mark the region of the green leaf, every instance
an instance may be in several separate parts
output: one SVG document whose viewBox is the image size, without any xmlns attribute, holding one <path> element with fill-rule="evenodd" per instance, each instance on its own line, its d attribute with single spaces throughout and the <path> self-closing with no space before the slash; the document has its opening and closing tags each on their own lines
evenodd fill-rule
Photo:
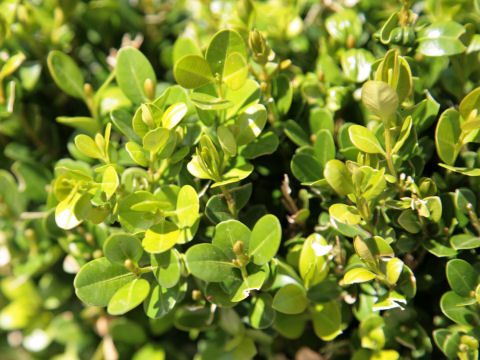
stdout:
<svg viewBox="0 0 480 360">
<path fill-rule="evenodd" d="M 472 235 L 468 234 L 457 234 L 459 235 L 455 235 L 450 238 L 450 243 L 455 250 L 472 249 L 480 247 L 480 238 L 477 236 Z"/>
<path fill-rule="evenodd" d="M 237 53 L 240 56 L 246 59 L 247 55 L 245 43 L 241 36 L 236 31 L 227 29 L 218 32 L 214 35 L 209 44 L 206 53 L 206 60 L 208 63 L 213 74 L 218 74 L 224 80 L 227 73 L 227 60 L 231 54 Z"/>
<path fill-rule="evenodd" d="M 131 208 L 136 204 L 145 201 L 158 201 L 150 192 L 144 191 L 139 191 L 126 196 L 120 199 L 118 211 L 120 223 L 125 230 L 131 233 L 143 232 L 152 226 L 156 221 L 156 217 L 154 214 L 147 212 L 136 211 Z"/>
<path fill-rule="evenodd" d="M 157 153 L 164 149 L 166 146 L 170 137 L 171 130 L 164 128 L 157 128 L 148 132 L 147 132 L 143 138 L 143 148 L 154 153 Z"/>
<path fill-rule="evenodd" d="M 472 111 L 477 111 L 477 115 L 480 108 L 480 87 L 478 87 L 467 94 L 462 100 L 459 106 L 459 110 L 460 114 L 463 118 L 464 119 L 468 119 Z"/>
<path fill-rule="evenodd" d="M 116 291 L 116 292 L 110 300 L 108 304 L 107 310 L 110 315 L 122 315 L 136 307 L 142 303 L 148 295 L 150 291 L 150 285 L 148 281 L 144 279 L 134 279 L 134 280 L 126 284 Z"/>
<path fill-rule="evenodd" d="M 440 300 L 440 307 L 442 311 L 448 318 L 457 323 L 461 325 L 471 326 L 473 327 L 479 324 L 480 320 L 477 313 L 464 305 L 469 299 L 460 296 L 453 291 L 449 291 L 444 293 Z"/>
<path fill-rule="evenodd" d="M 65 92 L 71 96 L 85 100 L 86 96 L 84 90 L 84 81 L 82 73 L 71 57 L 61 51 L 53 50 L 48 54 L 47 63 L 51 74 L 56 84 Z"/>
<path fill-rule="evenodd" d="M 116 109 L 110 112 L 110 118 L 115 127 L 124 135 L 131 141 L 142 142 L 140 138 L 133 129 L 132 124 L 132 118 L 131 113 L 124 109 Z"/>
<path fill-rule="evenodd" d="M 238 146 L 244 145 L 249 143 L 255 140 L 261 133 L 266 123 L 267 117 L 267 112 L 263 104 L 254 104 L 245 109 L 239 116 L 237 120 L 237 124 L 239 128 L 239 131 L 236 139 Z"/>
<path fill-rule="evenodd" d="M 440 242 L 433 239 L 427 239 L 422 242 L 422 246 L 431 253 L 438 257 L 451 257 L 456 255 L 457 251 L 448 246 L 445 245 Z"/>
<path fill-rule="evenodd" d="M 25 61 L 26 57 L 22 52 L 18 52 L 17 54 L 11 56 L 3 65 L 0 70 L 0 79 L 2 80 L 8 76 L 14 73 L 21 65 L 24 61 Z"/>
<path fill-rule="evenodd" d="M 322 129 L 315 133 L 315 137 L 314 148 L 317 161 L 318 159 L 323 168 L 327 162 L 335 158 L 336 151 L 335 146 L 334 140 L 332 134 L 328 129 Z"/>
<path fill-rule="evenodd" d="M 345 275 L 343 280 L 346 285 L 347 285 L 366 282 L 376 278 L 376 275 L 372 272 L 364 268 L 356 268 L 348 271 Z"/>
<path fill-rule="evenodd" d="M 223 81 L 233 90 L 238 90 L 244 85 L 248 75 L 248 69 L 245 57 L 238 53 L 230 53 L 225 61 L 225 65 L 223 77 Z"/>
<path fill-rule="evenodd" d="M 455 172 L 468 176 L 477 177 L 475 176 L 480 176 L 480 170 L 479 168 L 475 168 L 459 167 L 451 166 L 444 164 L 440 163 L 439 165 L 451 171 Z"/>
<path fill-rule="evenodd" d="M 362 87 L 362 101 L 368 110 L 382 119 L 388 119 L 396 113 L 399 103 L 397 92 L 388 84 L 382 81 L 378 81 L 368 80 Z"/>
<path fill-rule="evenodd" d="M 347 195 L 353 193 L 354 189 L 351 175 L 344 163 L 339 160 L 334 159 L 327 162 L 323 173 L 329 185 L 340 195 Z"/>
<path fill-rule="evenodd" d="M 330 216 L 343 223 L 350 225 L 356 225 L 358 224 L 363 220 L 357 208 L 353 206 L 351 206 L 344 204 L 334 204 L 330 206 L 329 211 Z"/>
<path fill-rule="evenodd" d="M 105 156 L 103 149 L 100 149 L 92 138 L 86 135 L 80 134 L 75 137 L 75 143 L 79 151 L 86 155 L 86 156 L 97 159 L 103 159 Z"/>
<path fill-rule="evenodd" d="M 448 109 L 442 113 L 438 121 L 435 133 L 435 142 L 438 156 L 447 164 L 450 165 L 454 164 L 459 152 L 459 148 L 457 146 L 461 134 L 460 119 L 460 113 L 454 109 Z"/>
<path fill-rule="evenodd" d="M 307 320 L 304 314 L 294 315 L 290 315 L 279 313 L 277 313 L 275 317 L 274 326 L 275 330 L 279 332 L 282 336 L 288 339 L 298 339 L 304 332 Z"/>
<path fill-rule="evenodd" d="M 185 255 L 188 268 L 193 275 L 198 278 L 206 281 L 221 282 L 232 276 L 233 276 L 235 266 L 219 248 L 210 244 L 199 244 L 193 246 L 188 249 Z"/>
<path fill-rule="evenodd" d="M 249 314 L 249 322 L 252 327 L 256 329 L 264 329 L 270 327 L 273 323 L 275 319 L 275 312 L 272 307 L 272 297 L 267 293 L 261 293 L 253 300 L 252 307 Z"/>
<path fill-rule="evenodd" d="M 149 162 L 147 155 L 144 149 L 138 144 L 132 141 L 130 141 L 126 143 L 125 148 L 127 152 L 133 161 L 139 165 L 145 167 L 147 167 Z"/>
<path fill-rule="evenodd" d="M 241 153 L 246 159 L 253 159 L 264 155 L 268 155 L 274 153 L 277 149 L 279 145 L 279 138 L 273 131 L 268 131 L 263 133 L 256 139 L 245 147 Z"/>
<path fill-rule="evenodd" d="M 158 282 L 162 287 L 169 288 L 173 287 L 179 282 L 181 275 L 182 266 L 181 261 L 181 256 L 176 249 L 172 249 L 166 252 L 158 254 L 151 254 L 151 262 L 153 269 L 154 267 L 153 273 Z"/>
<path fill-rule="evenodd" d="M 393 153 L 398 153 L 399 151 L 408 139 L 410 135 L 413 123 L 412 116 L 408 116 L 404 121 L 399 135 L 392 150 Z"/>
<path fill-rule="evenodd" d="M 446 274 L 448 282 L 453 291 L 459 295 L 463 297 L 470 297 L 473 293 L 477 284 L 478 275 L 474 268 L 467 262 L 463 260 L 459 259 L 453 259 L 448 262 L 446 268 Z"/>
<path fill-rule="evenodd" d="M 135 263 L 138 263 L 143 253 L 143 249 L 140 242 L 137 238 L 130 235 L 126 233 L 116 233 L 109 236 L 105 242 L 103 246 L 103 252 L 105 256 L 110 262 L 119 264 L 124 265 L 125 261 L 129 259 L 130 260 Z"/>
<path fill-rule="evenodd" d="M 222 125 L 217 128 L 217 136 L 223 151 L 230 156 L 236 156 L 237 148 L 237 144 L 234 136 L 228 127 Z"/>
<path fill-rule="evenodd" d="M 224 221 L 216 225 L 215 230 L 214 236 L 212 240 L 212 244 L 222 250 L 227 257 L 232 260 L 237 258 L 233 250 L 236 243 L 239 241 L 244 244 L 243 245 L 245 252 L 248 253 L 250 237 L 251 237 L 251 231 L 247 226 L 240 222 L 236 220 L 227 220 L 229 221 Z"/>
<path fill-rule="evenodd" d="M 332 340 L 342 333 L 342 320 L 341 311 L 339 306 L 337 302 L 333 301 L 330 302 L 316 305 L 310 309 L 312 316 L 312 320 L 315 334 L 324 341 L 328 341 Z"/>
<path fill-rule="evenodd" d="M 224 173 L 222 177 L 222 181 L 214 183 L 211 187 L 212 188 L 229 184 L 237 182 L 244 179 L 250 175 L 254 171 L 254 166 L 249 163 L 244 164 L 236 166 L 231 169 L 225 173 Z"/>
<path fill-rule="evenodd" d="M 198 219 L 199 215 L 199 203 L 198 196 L 194 188 L 189 185 L 185 185 L 179 190 L 176 206 L 176 213 L 178 220 L 178 224 L 180 228 L 188 227 L 192 227 Z"/>
<path fill-rule="evenodd" d="M 98 122 L 94 119 L 90 117 L 80 116 L 72 117 L 60 116 L 55 119 L 59 123 L 65 125 L 84 131 L 90 135 L 93 136 L 100 131 Z"/>
<path fill-rule="evenodd" d="M 296 284 L 292 283 L 279 289 L 275 295 L 273 299 L 272 308 L 282 313 L 287 314 L 299 314 L 303 312 L 306 308 L 308 304 L 308 300 L 306 296 L 306 291 L 300 286 Z"/>
<path fill-rule="evenodd" d="M 99 306 L 107 306 L 110 300 L 117 290 L 126 284 L 130 283 L 136 276 L 123 266 L 113 264 L 104 257 L 89 262 L 83 266 L 75 277 L 74 284 L 76 291 L 76 295 L 84 302 L 90 305 Z"/>
<path fill-rule="evenodd" d="M 341 293 L 341 289 L 336 281 L 326 280 L 314 285 L 308 289 L 307 294 L 308 299 L 312 302 L 317 303 L 323 303 L 335 300 L 339 297 Z"/>
<path fill-rule="evenodd" d="M 102 181 L 101 190 L 106 193 L 107 200 L 110 199 L 117 189 L 119 185 L 119 179 L 116 171 L 114 167 L 115 166 L 108 166 L 105 170 L 103 174 Z"/>
<path fill-rule="evenodd" d="M 169 129 L 173 129 L 185 116 L 188 110 L 186 103 L 177 103 L 168 107 L 163 114 L 161 120 L 162 127 Z"/>
<path fill-rule="evenodd" d="M 288 77 L 284 74 L 279 74 L 273 78 L 272 85 L 272 96 L 275 101 L 276 107 L 280 115 L 285 115 L 289 110 L 291 106 L 293 97 L 293 89 L 291 85 Z"/>
<path fill-rule="evenodd" d="M 328 273 L 328 268 L 326 265 L 326 257 L 332 248 L 321 235 L 314 233 L 307 237 L 307 238 L 303 244 L 298 260 L 298 268 L 300 275 L 304 281 L 305 286 L 309 287 L 325 279 Z"/>
<path fill-rule="evenodd" d="M 149 61 L 140 51 L 132 47 L 128 46 L 120 49 L 117 55 L 115 71 L 117 84 L 125 95 L 134 103 L 138 104 L 149 101 L 143 85 L 148 78 L 155 84 L 156 82 L 156 75 Z"/>
<path fill-rule="evenodd" d="M 396 284 L 399 279 L 399 278 L 402 273 L 404 264 L 400 259 L 396 258 L 391 258 L 393 259 L 388 260 L 386 267 L 386 279 L 389 284 L 394 285 Z"/>
<path fill-rule="evenodd" d="M 323 166 L 319 159 L 315 156 L 305 153 L 296 153 L 292 158 L 290 166 L 294 176 L 303 183 L 312 183 L 324 178 L 322 170 Z"/>
<path fill-rule="evenodd" d="M 375 61 L 375 57 L 368 50 L 362 49 L 350 49 L 341 53 L 341 59 L 340 59 L 342 68 L 345 75 L 348 80 L 353 81 L 359 83 L 363 82 L 369 78 L 373 62 Z"/>
<path fill-rule="evenodd" d="M 273 215 L 265 215 L 257 221 L 253 229 L 249 245 L 249 255 L 254 263 L 258 265 L 262 265 L 264 264 L 274 257 L 278 250 L 281 241 L 282 231 L 279 220 Z"/>
<path fill-rule="evenodd" d="M 464 26 L 454 21 L 438 21 L 425 28 L 419 35 L 418 40 L 419 44 L 418 51 L 425 56 L 450 56 L 462 53 L 467 49 L 458 38 L 465 32 Z"/>
<path fill-rule="evenodd" d="M 156 319 L 161 318 L 171 312 L 177 303 L 184 295 L 186 291 L 187 283 L 180 284 L 180 283 L 175 286 L 170 288 L 165 288 L 157 284 L 153 285 L 150 293 L 144 303 L 144 310 L 147 316 L 152 319 Z"/>
<path fill-rule="evenodd" d="M 145 236 L 142 242 L 142 245 L 145 250 L 150 253 L 161 253 L 166 251 L 172 248 L 177 242 L 180 236 L 180 231 L 178 227 L 173 223 L 167 220 L 163 220 L 156 224 L 151 227 L 146 231 Z"/>
<path fill-rule="evenodd" d="M 293 120 L 288 120 L 286 123 L 284 130 L 285 133 L 296 145 L 301 146 L 310 146 L 311 144 L 307 134 L 305 132 L 299 124 Z"/>
<path fill-rule="evenodd" d="M 353 144 L 359 149 L 367 153 L 375 154 L 379 153 L 382 154 L 386 154 L 382 147 L 380 143 L 371 130 L 363 126 L 359 125 L 353 125 L 348 128 L 350 138 Z"/>
<path fill-rule="evenodd" d="M 175 80 L 183 87 L 187 89 L 194 89 L 214 81 L 211 69 L 207 61 L 202 57 L 198 55 L 186 55 L 176 62 L 174 69 Z"/>
<path fill-rule="evenodd" d="M 209 111 L 218 110 L 222 110 L 230 108 L 235 105 L 233 102 L 227 99 L 218 98 L 214 96 L 204 93 L 198 92 L 194 92 L 190 94 L 190 99 L 194 105 L 200 109 Z"/>
<path fill-rule="evenodd" d="M 237 278 L 240 280 L 228 285 L 228 288 L 231 294 L 232 294 L 230 300 L 233 302 L 237 302 L 241 301 L 245 299 L 249 296 L 251 291 L 255 290 L 259 290 L 265 281 L 267 275 L 263 269 L 259 269 L 259 270 L 255 272 L 250 274 L 245 278 Z"/>
<path fill-rule="evenodd" d="M 56 224 L 61 228 L 65 230 L 69 230 L 79 225 L 84 219 L 87 215 L 91 208 L 90 199 L 88 195 L 75 192 L 68 197 L 57 205 L 55 212 L 55 216 Z"/>
</svg>

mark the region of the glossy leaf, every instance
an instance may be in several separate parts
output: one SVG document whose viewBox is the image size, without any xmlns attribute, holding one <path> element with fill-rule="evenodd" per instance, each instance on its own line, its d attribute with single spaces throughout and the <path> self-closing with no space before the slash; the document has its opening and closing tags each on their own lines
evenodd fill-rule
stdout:
<svg viewBox="0 0 480 360">
<path fill-rule="evenodd" d="M 122 315 L 136 307 L 142 303 L 148 295 L 150 291 L 150 285 L 148 281 L 144 279 L 135 279 L 118 289 L 110 300 L 108 304 L 107 310 L 109 314 L 114 315 Z"/>
<path fill-rule="evenodd" d="M 149 100 L 145 91 L 144 85 L 146 80 L 150 79 L 155 85 L 156 81 L 156 75 L 148 59 L 138 50 L 132 47 L 128 46 L 120 49 L 117 55 L 115 71 L 116 76 L 116 80 L 120 88 L 123 92 L 133 103 L 138 104 Z"/>
<path fill-rule="evenodd" d="M 279 220 L 273 215 L 265 215 L 257 221 L 253 229 L 249 245 L 249 255 L 254 263 L 258 265 L 262 265 L 269 261 L 277 252 L 280 245 L 282 230 Z"/>
<path fill-rule="evenodd" d="M 350 138 L 353 144 L 359 149 L 367 153 L 375 154 L 377 153 L 384 154 L 385 152 L 380 144 L 380 143 L 373 133 L 368 128 L 358 125 L 352 125 L 349 129 Z"/>
<path fill-rule="evenodd" d="M 235 266 L 219 248 L 210 244 L 199 244 L 193 246 L 188 249 L 185 255 L 188 268 L 194 276 L 206 281 L 221 282 L 233 275 Z"/>
<path fill-rule="evenodd" d="M 446 269 L 447 280 L 450 286 L 454 292 L 463 297 L 469 297 L 474 291 L 478 281 L 478 276 L 474 268 L 467 262 L 463 260 L 459 259 L 450 260 L 447 264 Z"/>
<path fill-rule="evenodd" d="M 318 304 L 311 308 L 312 320 L 315 334 L 321 339 L 325 341 L 331 340 L 335 338 L 342 333 L 341 326 L 342 319 L 341 312 L 339 305 L 336 302 L 332 301 L 322 304 Z"/>
<path fill-rule="evenodd" d="M 124 265 L 125 261 L 129 259 L 135 263 L 139 261 L 143 253 L 143 249 L 139 240 L 131 235 L 124 233 L 116 233 L 109 236 L 105 242 L 103 246 L 103 252 L 105 256 L 110 262 L 119 264 Z"/>
<path fill-rule="evenodd" d="M 367 81 L 362 88 L 362 101 L 369 111 L 370 111 L 382 119 L 387 119 L 394 115 L 399 104 L 398 96 L 395 90 L 388 84 L 382 81 Z"/>
<path fill-rule="evenodd" d="M 435 142 L 438 155 L 447 165 L 453 165 L 458 155 L 459 151 L 457 144 L 461 133 L 460 122 L 460 116 L 459 112 L 453 109 L 448 109 L 442 113 L 436 127 L 435 136 Z"/>
<path fill-rule="evenodd" d="M 51 74 L 55 82 L 63 91 L 72 96 L 77 98 L 86 99 L 86 96 L 83 88 L 84 84 L 84 78 L 79 68 L 70 56 L 58 50 L 54 50 L 48 54 L 47 63 Z"/>
<path fill-rule="evenodd" d="M 246 58 L 246 50 L 245 43 L 241 36 L 235 30 L 225 29 L 227 30 L 222 30 L 216 33 L 211 40 L 208 46 L 206 54 L 206 60 L 210 67 L 213 74 L 219 74 L 220 78 L 224 79 L 227 73 L 228 75 L 227 65 L 229 65 L 227 60 L 231 54 L 237 53 L 240 57 Z"/>
<path fill-rule="evenodd" d="M 112 166 L 108 166 L 105 170 L 102 177 L 102 188 L 101 186 L 102 191 L 106 193 L 107 200 L 110 199 L 117 189 L 119 185 L 119 179 L 116 171 L 114 167 Z"/>
<path fill-rule="evenodd" d="M 276 310 L 282 313 L 287 314 L 299 314 L 303 312 L 306 308 L 308 304 L 308 300 L 304 289 L 298 285 L 293 283 L 285 286 L 279 289 L 275 295 L 273 299 L 272 307 Z"/>
<path fill-rule="evenodd" d="M 176 244 L 179 239 L 180 235 L 180 231 L 178 227 L 173 223 L 167 220 L 163 220 L 151 227 L 146 231 L 145 236 L 142 242 L 142 245 L 145 250 L 150 253 L 161 253 L 166 251 L 172 248 Z"/>
<path fill-rule="evenodd" d="M 113 264 L 105 258 L 100 258 L 90 262 L 83 266 L 75 277 L 74 284 L 76 290 L 76 294 L 81 300 L 90 305 L 101 306 L 106 306 L 114 294 L 123 286 L 130 283 L 134 280 L 135 275 L 129 271 L 123 266 Z"/>
<path fill-rule="evenodd" d="M 248 253 L 250 237 L 251 237 L 251 231 L 247 226 L 240 222 L 236 220 L 230 220 L 219 223 L 215 228 L 215 234 L 212 240 L 212 244 L 222 250 L 227 257 L 231 259 L 235 259 L 236 257 L 234 250 L 235 245 L 239 240 L 243 245 L 244 251 Z"/>
<path fill-rule="evenodd" d="M 354 268 L 356 269 L 349 270 L 345 275 L 343 280 L 345 284 L 349 285 L 350 284 L 367 282 L 375 278 L 376 276 L 374 273 L 364 268 Z"/>
<path fill-rule="evenodd" d="M 338 160 L 334 159 L 327 162 L 325 166 L 324 173 L 325 178 L 330 186 L 340 195 L 347 195 L 354 192 L 353 184 L 350 172 L 349 172 L 344 163 Z"/>
<path fill-rule="evenodd" d="M 208 62 L 202 57 L 198 55 L 186 55 L 179 60 L 175 65 L 174 69 L 175 81 L 183 87 L 189 89 L 194 89 L 214 81 L 214 78 Z"/>
</svg>

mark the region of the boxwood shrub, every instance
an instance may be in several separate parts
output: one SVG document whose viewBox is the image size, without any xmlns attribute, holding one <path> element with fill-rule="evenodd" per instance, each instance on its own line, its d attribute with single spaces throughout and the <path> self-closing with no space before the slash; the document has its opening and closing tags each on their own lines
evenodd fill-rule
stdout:
<svg viewBox="0 0 480 360">
<path fill-rule="evenodd" d="M 264 0 L 129 0 L 2 0 L 0 8 L 0 359 L 180 359 L 210 360 L 215 359 L 343 359 L 368 360 L 425 359 L 478 359 L 480 337 L 480 223 L 476 196 L 480 190 L 480 0 L 381 0 Z"/>
</svg>

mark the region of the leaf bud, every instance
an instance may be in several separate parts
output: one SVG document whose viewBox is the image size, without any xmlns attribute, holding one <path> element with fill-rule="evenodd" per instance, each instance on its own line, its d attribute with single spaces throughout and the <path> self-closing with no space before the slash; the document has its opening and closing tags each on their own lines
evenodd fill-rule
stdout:
<svg viewBox="0 0 480 360">
<path fill-rule="evenodd" d="M 234 253 L 237 257 L 243 254 L 245 250 L 244 243 L 241 241 L 236 241 L 233 247 L 233 251 Z"/>
<path fill-rule="evenodd" d="M 250 32 L 248 41 L 249 47 L 252 53 L 252 59 L 256 62 L 261 65 L 265 65 L 270 58 L 273 53 L 268 44 L 266 40 L 260 32 L 256 29 Z"/>
<path fill-rule="evenodd" d="M 155 128 L 155 123 L 153 117 L 153 115 L 148 106 L 144 104 L 141 105 L 142 115 L 142 121 L 150 128 Z"/>
<path fill-rule="evenodd" d="M 191 293 L 192 299 L 192 300 L 197 301 L 203 300 L 202 299 L 203 297 L 201 291 L 197 289 L 193 290 L 192 291 L 192 295 Z"/>
<path fill-rule="evenodd" d="M 143 87 L 144 85 L 144 90 L 146 94 L 147 97 L 151 100 L 153 100 L 155 97 L 155 84 L 153 80 L 149 78 L 147 78 L 144 82 Z"/>
<path fill-rule="evenodd" d="M 135 265 L 131 259 L 127 259 L 124 261 L 124 265 L 129 271 L 134 272 L 135 272 L 136 268 Z"/>
<path fill-rule="evenodd" d="M 351 34 L 350 33 L 347 37 L 346 42 L 346 47 L 349 49 L 354 48 L 356 44 L 356 40 L 354 36 Z"/>
<path fill-rule="evenodd" d="M 93 89 L 91 85 L 92 84 L 86 83 L 84 85 L 84 91 L 87 97 L 92 97 L 93 95 Z"/>
</svg>

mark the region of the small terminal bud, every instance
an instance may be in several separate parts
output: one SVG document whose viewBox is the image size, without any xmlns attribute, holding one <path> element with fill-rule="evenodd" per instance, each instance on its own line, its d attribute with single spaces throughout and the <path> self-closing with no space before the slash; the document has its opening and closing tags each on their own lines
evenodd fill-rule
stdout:
<svg viewBox="0 0 480 360">
<path fill-rule="evenodd" d="M 134 272 L 136 271 L 136 267 L 132 260 L 131 259 L 127 259 L 124 261 L 124 265 L 129 271 Z"/>
<path fill-rule="evenodd" d="M 201 291 L 199 290 L 193 290 L 192 293 L 192 300 L 197 301 L 203 300 L 202 299 L 203 297 Z"/>
<path fill-rule="evenodd" d="M 287 69 L 292 63 L 290 59 L 285 59 L 287 60 L 283 60 L 280 64 L 280 69 L 283 70 Z"/>
<path fill-rule="evenodd" d="M 234 253 L 237 257 L 243 254 L 245 250 L 244 243 L 241 241 L 236 241 L 233 247 L 233 251 Z"/>
<path fill-rule="evenodd" d="M 154 100 L 155 96 L 155 84 L 153 80 L 149 78 L 147 78 L 144 82 L 144 90 L 147 96 L 150 100 Z"/>
<path fill-rule="evenodd" d="M 269 46 L 266 40 L 260 32 L 256 29 L 250 32 L 248 41 L 249 47 L 252 53 L 252 59 L 257 63 L 261 65 L 265 65 L 269 60 L 272 56 L 272 51 Z"/>
<path fill-rule="evenodd" d="M 233 259 L 232 262 L 235 266 L 239 267 L 240 266 L 240 262 L 236 259 Z"/>
<path fill-rule="evenodd" d="M 92 255 L 94 259 L 97 259 L 103 256 L 103 254 L 102 250 L 98 249 L 94 251 Z"/>
<path fill-rule="evenodd" d="M 84 85 L 84 91 L 87 97 L 92 97 L 93 95 L 93 89 L 91 85 L 92 84 L 86 83 Z"/>
<path fill-rule="evenodd" d="M 347 38 L 346 45 L 347 48 L 349 49 L 354 48 L 356 44 L 356 40 L 354 36 L 351 34 L 349 34 Z"/>
</svg>

